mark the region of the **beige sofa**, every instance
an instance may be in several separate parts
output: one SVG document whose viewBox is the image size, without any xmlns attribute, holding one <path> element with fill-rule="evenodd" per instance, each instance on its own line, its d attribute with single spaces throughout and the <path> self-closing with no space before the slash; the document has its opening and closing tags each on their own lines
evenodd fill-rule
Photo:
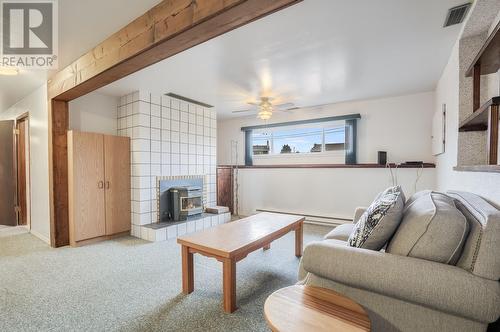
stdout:
<svg viewBox="0 0 500 332">
<path fill-rule="evenodd" d="M 456 266 L 448 265 L 420 259 L 364 249 L 349 247 L 346 242 L 354 224 L 338 226 L 328 239 L 310 244 L 305 248 L 299 271 L 299 283 L 328 288 L 346 295 L 364 306 L 370 316 L 373 331 L 485 331 L 490 323 L 496 321 L 500 314 L 500 211 L 483 199 L 473 194 L 461 192 L 449 192 L 448 194 L 457 200 L 457 206 L 467 219 L 470 229 L 461 257 Z M 357 209 L 353 220 L 357 221 L 364 209 Z"/>
</svg>

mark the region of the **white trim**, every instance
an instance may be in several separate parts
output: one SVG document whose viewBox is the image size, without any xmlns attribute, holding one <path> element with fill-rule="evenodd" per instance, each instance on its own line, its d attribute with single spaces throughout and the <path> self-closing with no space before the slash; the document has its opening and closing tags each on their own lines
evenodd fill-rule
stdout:
<svg viewBox="0 0 500 332">
<path fill-rule="evenodd" d="M 342 224 L 346 224 L 353 223 L 353 219 L 349 217 L 320 216 L 316 216 L 304 214 L 305 219 L 305 223 L 310 224 L 322 225 L 327 226 L 337 226 Z M 292 212 L 288 211 L 280 211 L 272 209 L 256 209 L 256 213 L 267 212 L 283 214 L 302 215 L 301 213 Z"/>
<path fill-rule="evenodd" d="M 49 245 L 50 245 L 50 239 L 38 232 L 32 229 L 29 232 L 36 237 L 43 241 Z"/>
</svg>

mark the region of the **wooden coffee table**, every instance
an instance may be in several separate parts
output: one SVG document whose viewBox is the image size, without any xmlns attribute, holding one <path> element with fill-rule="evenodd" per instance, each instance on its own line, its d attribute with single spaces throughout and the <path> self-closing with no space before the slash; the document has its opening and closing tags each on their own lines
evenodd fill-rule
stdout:
<svg viewBox="0 0 500 332">
<path fill-rule="evenodd" d="M 223 263 L 223 307 L 225 311 L 230 313 L 236 311 L 236 263 L 244 258 L 250 253 L 261 248 L 269 249 L 271 242 L 283 236 L 291 231 L 295 231 L 295 254 L 298 258 L 302 255 L 303 237 L 303 227 L 304 217 L 299 216 L 271 213 L 260 213 L 255 215 L 242 219 L 178 238 L 177 242 L 182 245 L 182 285 L 183 293 L 188 294 L 194 291 L 194 278 L 193 255 L 195 253 L 214 258 Z"/>
<path fill-rule="evenodd" d="M 334 291 L 328 289 L 316 287 L 295 285 L 278 290 L 269 296 L 266 301 L 264 307 L 264 314 L 267 322 L 273 332 L 299 332 L 346 331 L 370 331 L 371 323 L 367 314 L 361 306 L 347 297 Z"/>
</svg>

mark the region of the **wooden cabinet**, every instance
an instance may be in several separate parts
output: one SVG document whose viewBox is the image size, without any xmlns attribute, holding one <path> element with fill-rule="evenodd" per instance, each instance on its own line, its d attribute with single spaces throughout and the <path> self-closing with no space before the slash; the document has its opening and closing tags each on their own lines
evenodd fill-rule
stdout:
<svg viewBox="0 0 500 332">
<path fill-rule="evenodd" d="M 110 235 L 129 231 L 131 227 L 130 212 L 131 201 L 130 192 L 130 145 L 128 137 L 104 136 L 104 156 L 105 161 L 104 165 L 105 175 L 105 197 L 106 205 L 105 209 L 106 229 L 106 235 Z"/>
<path fill-rule="evenodd" d="M 104 239 L 110 236 L 129 231 L 131 226 L 130 208 L 131 204 L 130 193 L 130 142 L 128 137 L 122 137 L 74 131 L 68 131 L 68 171 L 70 244 L 74 246 L 80 244 L 84 241 L 95 239 Z"/>
</svg>

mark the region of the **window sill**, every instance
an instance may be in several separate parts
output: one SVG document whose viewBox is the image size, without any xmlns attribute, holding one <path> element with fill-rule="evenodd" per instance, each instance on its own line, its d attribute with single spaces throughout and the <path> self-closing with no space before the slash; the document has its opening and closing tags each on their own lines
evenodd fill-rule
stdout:
<svg viewBox="0 0 500 332">
<path fill-rule="evenodd" d="M 282 165 L 255 165 L 249 166 L 241 165 L 237 166 L 227 165 L 219 165 L 218 168 L 229 168 L 250 169 L 267 169 L 300 168 L 386 168 L 386 165 L 372 164 L 354 164 L 350 165 L 346 164 L 286 164 Z M 418 169 L 423 167 L 422 166 L 406 165 L 398 165 L 398 168 L 411 168 Z M 423 168 L 435 168 L 435 164 L 429 163 L 424 163 Z M 389 164 L 391 168 L 395 168 L 397 164 Z"/>
<path fill-rule="evenodd" d="M 500 165 L 471 165 L 469 166 L 456 166 L 452 169 L 459 172 L 477 172 L 496 173 L 500 173 Z"/>
</svg>

